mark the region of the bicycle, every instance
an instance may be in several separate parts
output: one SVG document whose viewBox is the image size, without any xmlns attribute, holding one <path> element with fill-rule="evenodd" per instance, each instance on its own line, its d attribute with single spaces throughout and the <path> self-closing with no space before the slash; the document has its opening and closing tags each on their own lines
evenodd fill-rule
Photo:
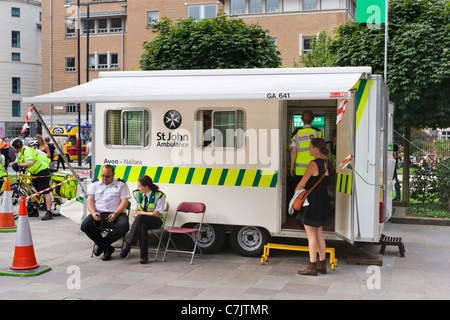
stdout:
<svg viewBox="0 0 450 320">
<path fill-rule="evenodd" d="M 27 211 L 30 212 L 34 207 L 30 196 L 34 195 L 33 197 L 39 209 L 46 210 L 46 205 L 43 193 L 38 193 L 32 184 L 32 180 L 34 177 L 21 167 L 16 176 L 16 182 L 11 184 L 11 195 L 14 214 L 15 219 L 17 220 L 21 196 L 26 198 Z M 54 210 L 63 203 L 63 199 L 70 199 L 75 198 L 77 187 L 77 180 L 72 180 L 60 185 L 58 185 L 74 176 L 64 173 L 51 171 L 50 184 L 52 199 L 52 205 Z M 4 190 L 0 192 L 0 198 L 3 194 Z M 3 184 L 2 189 L 5 189 Z"/>
</svg>

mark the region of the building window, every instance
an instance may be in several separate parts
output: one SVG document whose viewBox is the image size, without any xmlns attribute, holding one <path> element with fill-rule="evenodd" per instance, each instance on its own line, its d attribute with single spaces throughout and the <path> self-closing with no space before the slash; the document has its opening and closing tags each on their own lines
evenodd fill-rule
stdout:
<svg viewBox="0 0 450 320">
<path fill-rule="evenodd" d="M 20 48 L 20 31 L 11 31 L 11 46 L 16 48 Z"/>
<path fill-rule="evenodd" d="M 244 112 L 241 110 L 199 110 L 196 114 L 195 134 L 198 147 L 202 147 L 211 146 L 217 148 L 228 147 L 237 148 L 241 148 L 244 146 L 245 136 L 245 125 Z"/>
<path fill-rule="evenodd" d="M 122 32 L 122 18 L 112 18 L 110 21 L 110 31 L 111 33 Z"/>
<path fill-rule="evenodd" d="M 14 7 L 12 7 L 11 10 L 11 16 L 14 17 L 20 17 L 20 8 Z"/>
<path fill-rule="evenodd" d="M 76 71 L 75 62 L 75 58 L 73 57 L 66 57 L 65 60 L 65 66 L 66 72 L 74 72 Z"/>
<path fill-rule="evenodd" d="M 89 33 L 91 34 L 95 33 L 95 20 L 90 19 L 89 22 Z M 86 34 L 87 32 L 86 25 L 87 27 L 87 21 L 88 20 L 84 21 L 84 26 L 83 33 Z"/>
<path fill-rule="evenodd" d="M 231 0 L 230 3 L 230 14 L 232 15 L 245 14 L 246 12 L 246 0 Z"/>
<path fill-rule="evenodd" d="M 12 79 L 12 93 L 16 94 L 20 94 L 21 92 L 21 85 L 20 78 L 14 77 Z"/>
<path fill-rule="evenodd" d="M 21 58 L 20 53 L 17 53 L 13 52 L 11 57 L 12 59 L 12 61 L 21 61 Z"/>
<path fill-rule="evenodd" d="M 147 28 L 152 28 L 154 24 L 158 23 L 159 21 L 159 11 L 151 11 L 147 12 Z"/>
<path fill-rule="evenodd" d="M 215 4 L 207 4 L 203 5 L 194 5 L 188 6 L 188 17 L 192 17 L 196 21 L 203 19 L 213 18 L 216 17 L 217 13 L 217 5 Z"/>
<path fill-rule="evenodd" d="M 256 14 L 266 12 L 264 13 L 280 12 L 280 0 L 231 0 L 230 5 L 230 14 L 232 15 L 247 14 L 247 4 L 248 6 L 248 14 Z"/>
<path fill-rule="evenodd" d="M 90 54 L 89 57 L 88 61 L 89 65 L 89 70 L 94 70 L 96 69 L 95 56 L 94 54 Z"/>
<path fill-rule="evenodd" d="M 263 11 L 263 1 L 261 0 L 250 0 L 249 3 L 249 13 L 262 13 Z"/>
<path fill-rule="evenodd" d="M 301 55 L 306 52 L 308 51 L 312 51 L 311 44 L 311 37 L 309 36 L 304 36 L 301 34 L 299 34 L 299 55 Z"/>
<path fill-rule="evenodd" d="M 98 57 L 98 63 L 97 68 L 100 69 L 108 69 L 108 67 L 107 54 L 99 54 Z"/>
<path fill-rule="evenodd" d="M 77 112 L 76 104 L 66 104 L 66 112 L 69 113 L 73 113 Z"/>
<path fill-rule="evenodd" d="M 146 110 L 108 110 L 106 113 L 106 145 L 111 146 L 126 146 L 145 147 L 149 145 L 150 128 L 149 127 L 149 112 Z"/>
<path fill-rule="evenodd" d="M 312 51 L 311 44 L 311 37 L 307 36 L 305 37 L 303 37 L 303 50 L 304 52 L 311 51 Z"/>
<path fill-rule="evenodd" d="M 321 8 L 322 10 L 335 9 L 339 9 L 340 7 L 339 0 L 321 0 Z"/>
<path fill-rule="evenodd" d="M 76 1 L 74 0 L 65 0 L 65 5 L 68 5 L 75 4 Z"/>
<path fill-rule="evenodd" d="M 66 27 L 65 36 L 67 38 L 74 38 L 76 37 L 75 32 L 75 23 L 73 22 L 69 22 L 71 23 L 66 23 L 65 26 Z"/>
<path fill-rule="evenodd" d="M 110 65 L 110 69 L 117 69 L 119 68 L 118 61 L 118 54 L 114 53 L 115 54 L 110 54 L 110 60 L 111 58 Z"/>
<path fill-rule="evenodd" d="M 104 53 L 100 54 L 96 53 L 94 54 L 90 54 L 89 57 L 89 70 L 95 70 L 99 69 L 103 70 L 110 69 L 119 69 L 119 57 L 117 53 Z"/>
<path fill-rule="evenodd" d="M 274 12 L 279 12 L 279 8 L 280 4 L 279 5 L 279 0 L 266 0 L 266 8 L 265 12 L 269 13 Z"/>
<path fill-rule="evenodd" d="M 107 33 L 108 31 L 108 26 L 107 19 L 99 19 L 98 22 L 97 33 Z"/>
<path fill-rule="evenodd" d="M 13 100 L 12 103 L 12 117 L 20 117 L 21 115 L 21 102 L 16 100 Z"/>
<path fill-rule="evenodd" d="M 303 0 L 303 10 L 306 11 L 313 10 L 317 10 L 317 0 Z"/>
</svg>

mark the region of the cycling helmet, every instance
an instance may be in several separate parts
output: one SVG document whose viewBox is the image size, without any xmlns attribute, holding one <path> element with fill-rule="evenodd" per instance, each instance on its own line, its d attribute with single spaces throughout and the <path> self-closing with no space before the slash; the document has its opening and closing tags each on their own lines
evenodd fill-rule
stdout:
<svg viewBox="0 0 450 320">
<path fill-rule="evenodd" d="M 11 144 L 13 148 L 17 150 L 18 149 L 22 148 L 23 147 L 23 143 L 21 139 L 19 138 L 15 138 L 12 142 Z"/>
<path fill-rule="evenodd" d="M 37 140 L 33 140 L 29 142 L 28 146 L 33 148 L 34 147 L 39 147 L 40 145 L 40 144 Z"/>
</svg>

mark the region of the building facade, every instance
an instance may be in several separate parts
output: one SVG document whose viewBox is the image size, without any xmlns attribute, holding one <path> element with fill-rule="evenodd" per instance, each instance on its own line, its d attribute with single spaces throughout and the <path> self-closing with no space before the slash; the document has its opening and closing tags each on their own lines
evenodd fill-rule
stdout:
<svg viewBox="0 0 450 320">
<path fill-rule="evenodd" d="M 61 90 L 97 78 L 100 71 L 139 70 L 139 63 L 143 50 L 142 45 L 144 41 L 150 41 L 156 36 L 151 25 L 165 16 L 173 21 L 190 17 L 197 19 L 214 17 L 221 11 L 228 15 L 243 19 L 247 23 L 259 24 L 275 38 L 278 49 L 281 53 L 283 66 L 290 68 L 304 51 L 309 50 L 309 40 L 320 32 L 326 30 L 331 34 L 334 29 L 349 19 L 354 18 L 356 5 L 355 0 L 195 0 L 157 0 L 153 1 L 143 0 L 92 0 L 88 2 L 81 1 L 78 13 L 78 0 L 47 0 L 42 4 L 43 20 L 43 75 L 43 93 Z M 77 123 L 78 117 L 77 106 L 72 104 L 42 107 L 47 124 Z M 81 124 L 88 124 L 89 118 L 85 111 L 89 106 L 81 105 Z M 89 35 L 86 31 L 89 24 Z"/>
<path fill-rule="evenodd" d="M 41 75 L 42 71 L 41 60 L 41 51 L 42 47 L 41 36 L 41 1 L 33 0 L 0 0 L 0 41 L 2 44 L 0 47 L 0 136 L 18 136 L 22 129 L 29 106 L 23 105 L 21 101 L 23 97 L 35 96 L 41 93 Z"/>
</svg>

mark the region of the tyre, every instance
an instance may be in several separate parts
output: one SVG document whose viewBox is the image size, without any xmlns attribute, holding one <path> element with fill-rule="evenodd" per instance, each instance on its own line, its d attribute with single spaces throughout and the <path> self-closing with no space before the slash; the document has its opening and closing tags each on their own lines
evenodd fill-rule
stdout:
<svg viewBox="0 0 450 320">
<path fill-rule="evenodd" d="M 237 226 L 232 229 L 230 238 L 231 244 L 234 250 L 241 255 L 251 257 L 257 257 L 263 255 L 264 246 L 270 241 L 271 237 L 269 233 L 266 229 L 260 227 L 248 226 Z"/>
<path fill-rule="evenodd" d="M 11 191 L 12 203 L 14 215 L 14 219 L 18 218 L 20 202 L 20 197 L 22 196 L 27 197 L 29 196 L 28 191 L 20 187 L 15 183 L 11 185 Z M 2 193 L 1 191 L 0 196 L 3 196 L 3 191 Z M 28 199 L 27 202 L 29 201 Z"/>
<path fill-rule="evenodd" d="M 202 253 L 211 254 L 219 252 L 223 245 L 225 240 L 225 230 L 222 225 L 208 224 L 203 224 L 201 230 L 196 235 L 198 243 L 198 247 L 202 250 Z M 188 245 L 193 248 L 194 244 L 190 236 L 186 236 L 185 238 Z M 183 227 L 194 228 L 198 228 L 199 224 L 190 223 L 183 225 Z"/>
</svg>

